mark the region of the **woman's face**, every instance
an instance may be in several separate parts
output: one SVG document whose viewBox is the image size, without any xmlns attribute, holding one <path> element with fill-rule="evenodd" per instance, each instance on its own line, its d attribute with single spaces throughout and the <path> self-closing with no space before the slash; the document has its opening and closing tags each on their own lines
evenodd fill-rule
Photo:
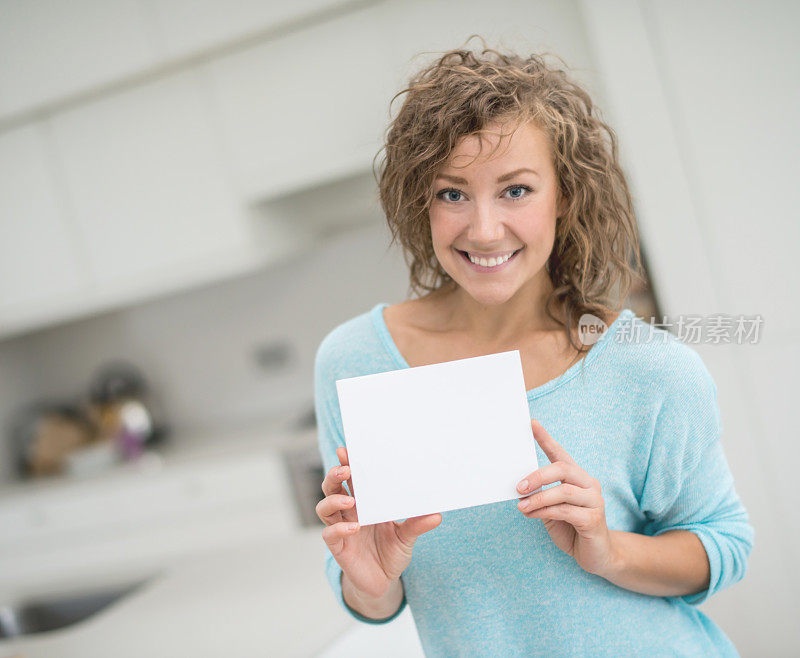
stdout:
<svg viewBox="0 0 800 658">
<path fill-rule="evenodd" d="M 462 138 L 456 145 L 449 160 L 434 180 L 434 197 L 429 209 L 433 248 L 438 261 L 451 278 L 479 303 L 490 305 L 503 304 L 526 285 L 539 286 L 548 276 L 545 266 L 554 244 L 556 219 L 561 213 L 558 207 L 558 187 L 547 135 L 532 123 L 522 124 L 511 136 L 499 137 L 500 123 L 487 125 L 489 133 L 483 135 L 483 153 L 478 135 Z M 488 159 L 497 142 L 501 141 L 496 153 Z"/>
</svg>

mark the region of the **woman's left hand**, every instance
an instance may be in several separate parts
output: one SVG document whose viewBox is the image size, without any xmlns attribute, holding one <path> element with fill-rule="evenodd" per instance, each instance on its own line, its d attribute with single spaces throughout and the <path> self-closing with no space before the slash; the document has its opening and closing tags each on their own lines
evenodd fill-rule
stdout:
<svg viewBox="0 0 800 658">
<path fill-rule="evenodd" d="M 545 430 L 534 418 L 531 422 L 534 438 L 552 463 L 526 476 L 527 486 L 518 485 L 517 489 L 522 494 L 526 494 L 543 486 L 556 482 L 560 484 L 523 498 L 518 502 L 518 507 L 527 518 L 542 519 L 551 538 L 558 548 L 574 558 L 586 572 L 604 576 L 610 572 L 614 560 L 611 535 L 606 523 L 604 502 L 599 481 L 588 474 L 573 459 Z"/>
</svg>

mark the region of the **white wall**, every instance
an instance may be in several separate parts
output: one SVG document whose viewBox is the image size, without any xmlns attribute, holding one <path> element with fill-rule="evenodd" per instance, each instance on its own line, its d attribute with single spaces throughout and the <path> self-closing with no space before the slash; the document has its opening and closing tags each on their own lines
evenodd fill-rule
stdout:
<svg viewBox="0 0 800 658">
<path fill-rule="evenodd" d="M 800 50 L 796 45 L 796 27 L 800 22 L 800 4 L 787 2 L 734 3 L 691 2 L 673 3 L 661 1 L 645 6 L 645 18 L 678 134 L 690 188 L 708 257 L 719 309 L 730 313 L 763 314 L 764 321 L 762 342 L 717 354 L 712 367 L 726 359 L 732 378 L 720 382 L 731 462 L 737 471 L 740 489 L 749 504 L 757 534 L 750 575 L 737 591 L 729 611 L 723 611 L 741 648 L 751 655 L 784 654 L 800 650 L 799 607 L 795 596 L 800 586 L 800 529 L 795 494 L 795 466 L 800 460 L 800 432 L 792 421 L 791 390 L 797 391 L 796 373 L 800 370 L 800 310 L 795 303 L 800 277 L 795 253 L 800 243 L 800 193 L 796 181 L 800 134 L 796 124 L 800 111 Z"/>
<path fill-rule="evenodd" d="M 666 315 L 697 314 L 763 315 L 764 321 L 759 344 L 696 346 L 717 382 L 723 425 L 722 443 L 757 535 L 748 573 L 742 582 L 712 598 L 703 608 L 725 629 L 743 655 L 796 655 L 800 650 L 796 593 L 800 587 L 800 540 L 795 499 L 795 465 L 800 458 L 800 445 L 791 414 L 800 360 L 800 311 L 794 302 L 800 278 L 795 253 L 800 240 L 800 191 L 795 181 L 800 134 L 796 120 L 800 113 L 800 50 L 796 47 L 795 27 L 800 21 L 800 4 L 787 2 L 761 2 L 587 0 L 582 5 L 598 68 L 609 98 L 609 114 L 621 137 L 623 158 L 631 181 L 657 293 Z"/>
</svg>

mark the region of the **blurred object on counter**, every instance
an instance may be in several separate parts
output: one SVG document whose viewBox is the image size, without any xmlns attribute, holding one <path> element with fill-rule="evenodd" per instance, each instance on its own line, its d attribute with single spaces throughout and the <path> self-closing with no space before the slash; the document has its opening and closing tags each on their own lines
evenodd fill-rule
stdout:
<svg viewBox="0 0 800 658">
<path fill-rule="evenodd" d="M 125 458 L 130 459 L 138 458 L 144 450 L 145 443 L 153 436 L 153 420 L 148 410 L 143 403 L 137 400 L 128 400 L 120 404 L 119 410 L 120 426 L 121 430 L 119 435 L 120 447 Z"/>
<path fill-rule="evenodd" d="M 84 477 L 105 471 L 120 461 L 120 454 L 119 447 L 111 440 L 99 440 L 87 446 L 80 447 L 66 454 L 64 472 L 72 477 Z"/>
<path fill-rule="evenodd" d="M 22 476 L 38 477 L 57 474 L 63 471 L 67 456 L 72 452 L 90 444 L 96 439 L 96 428 L 91 421 L 77 405 L 57 402 L 37 402 L 25 408 L 12 420 L 11 433 L 12 442 L 17 458 L 17 471 Z"/>
<path fill-rule="evenodd" d="M 146 447 L 150 447 L 162 441 L 166 434 L 165 428 L 156 424 L 148 383 L 140 371 L 134 366 L 126 362 L 119 361 L 105 364 L 94 377 L 90 386 L 89 399 L 89 416 L 97 426 L 100 436 L 112 439 L 118 447 L 124 459 L 137 459 Z"/>
<path fill-rule="evenodd" d="M 17 475 L 22 478 L 33 478 L 64 474 L 73 477 L 82 477 L 102 472 L 122 461 L 136 460 L 149 448 L 161 442 L 167 434 L 166 428 L 155 421 L 153 405 L 146 380 L 139 370 L 130 364 L 122 362 L 114 362 L 102 366 L 92 379 L 87 398 L 77 402 L 51 401 L 36 401 L 22 408 L 11 418 L 10 435 L 15 457 Z"/>
</svg>

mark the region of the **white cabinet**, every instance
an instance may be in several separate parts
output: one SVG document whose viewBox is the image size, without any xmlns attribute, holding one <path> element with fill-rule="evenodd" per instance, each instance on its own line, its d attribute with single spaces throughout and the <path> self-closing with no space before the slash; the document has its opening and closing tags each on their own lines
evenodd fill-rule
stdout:
<svg viewBox="0 0 800 658">
<path fill-rule="evenodd" d="M 64 298 L 75 294 L 86 283 L 74 239 L 60 207 L 40 124 L 34 124 L 0 134 L 0 333 L 11 328 L 12 324 L 44 308 L 51 309 L 63 304 Z"/>
<path fill-rule="evenodd" d="M 212 277 L 228 266 L 228 260 L 248 248 L 248 232 L 245 218 L 233 195 L 217 151 L 199 73 L 191 72 L 162 79 L 56 116 L 51 120 L 55 144 L 76 221 L 87 249 L 92 275 L 99 294 L 116 297 L 172 287 L 180 282 Z"/>
<path fill-rule="evenodd" d="M 306 19 L 319 20 L 318 15 L 345 3 L 341 0 L 294 0 L 290 3 L 258 0 L 97 0 L 4 0 L 0 5 L 0 118 L 16 115 L 50 103 L 58 103 L 81 94 L 90 93 L 126 78 L 173 63 L 178 60 L 288 26 L 301 26 Z"/>
<path fill-rule="evenodd" d="M 282 191 L 311 186 L 325 179 L 368 168 L 380 144 L 380 136 L 388 118 L 388 103 L 392 88 L 386 35 L 391 26 L 384 21 L 380 7 L 352 13 L 211 62 L 207 66 L 224 137 L 239 187 L 248 201 Z"/>
<path fill-rule="evenodd" d="M 244 545 L 290 534 L 299 528 L 288 477 L 280 452 L 269 445 L 271 436 L 258 446 L 218 449 L 203 455 L 182 457 L 178 452 L 163 458 L 150 454 L 137 463 L 120 465 L 113 471 L 81 480 L 57 480 L 18 486 L 0 495 L 0 550 L 5 564 L 0 576 L 0 592 L 31 592 L 46 589 L 55 581 L 82 571 L 88 580 L 103 572 L 113 572 L 136 567 L 143 570 L 198 553 Z"/>
<path fill-rule="evenodd" d="M 0 98 L 16 104 L 6 112 L 62 95 L 73 100 L 54 107 L 44 121 L 45 142 L 29 127 L 0 137 L 17 145 L 4 148 L 24 164 L 4 182 L 0 211 L 17 219 L 5 220 L 4 280 L 0 285 L 0 312 L 10 315 L 0 335 L 126 304 L 246 272 L 306 246 L 335 226 L 329 208 L 336 205 L 348 226 L 359 205 L 350 185 L 371 168 L 390 121 L 405 97 L 389 105 L 412 71 L 475 32 L 520 51 L 536 45 L 523 30 L 509 29 L 509 14 L 520 24 L 539 23 L 549 27 L 535 31 L 580 67 L 588 62 L 574 4 L 508 0 L 502 10 L 470 0 L 456 6 L 450 2 L 387 2 L 355 7 L 331 0 L 303 0 L 288 6 L 244 0 L 224 5 L 210 1 L 81 0 L 67 11 L 60 4 L 37 1 L 0 3 Z M 168 59 L 210 48 L 248 32 L 264 38 L 240 41 L 237 48 L 165 68 Z M 317 218 L 283 212 L 289 206 L 303 209 L 306 196 L 325 212 Z M 39 257 L 49 265 L 25 287 L 15 283 Z M 74 91 L 114 79 L 120 84 L 78 101 Z M 34 310 L 11 317 L 11 299 Z M 155 72 L 139 81 L 129 76 L 145 67 Z M 281 23 L 292 28 L 272 35 L 265 30 Z M 38 215 L 22 225 L 19 216 Z M 37 190 L 36 198 L 27 198 L 26 189 Z M 45 251 L 37 251 L 37 240 L 45 241 Z M 57 86 L 40 88 L 40 79 Z M 151 44 L 164 62 L 152 57 Z"/>
<path fill-rule="evenodd" d="M 455 5 L 449 2 L 389 2 L 362 9 L 228 56 L 219 57 L 207 64 L 224 139 L 235 175 L 245 198 L 252 201 L 288 189 L 300 189 L 356 171 L 369 169 L 382 144 L 384 131 L 406 97 L 401 95 L 390 109 L 391 98 L 404 87 L 410 74 L 444 51 L 458 46 L 472 33 L 482 34 L 492 43 L 500 42 L 523 52 L 534 49 L 542 39 L 555 44 L 570 62 L 584 68 L 590 62 L 575 5 L 552 2 L 503 2 L 503 12 L 496 6 L 472 0 Z M 547 25 L 533 32 L 512 25 Z M 473 40 L 469 47 L 480 48 L 480 41 Z"/>
<path fill-rule="evenodd" d="M 19 112 L 113 80 L 152 65 L 157 57 L 139 1 L 134 0 L 5 0 L 0 5 L 0 117 Z"/>
<path fill-rule="evenodd" d="M 395 85 L 405 84 L 409 75 L 448 50 L 464 47 L 464 43 L 471 34 L 481 35 L 486 41 L 488 47 L 504 51 L 510 50 L 524 56 L 532 52 L 551 51 L 564 58 L 569 65 L 577 68 L 580 79 L 591 78 L 592 59 L 588 50 L 579 9 L 575 3 L 558 0 L 501 0 L 495 3 L 482 0 L 461 0 L 454 2 L 447 0 L 406 0 L 382 3 L 381 8 L 386 26 L 384 47 L 391 53 L 391 67 L 383 74 L 393 76 Z M 482 48 L 479 38 L 472 38 L 466 48 L 479 53 Z M 394 103 L 397 110 L 402 97 Z M 397 86 L 393 94 L 403 87 Z"/>
<path fill-rule="evenodd" d="M 284 25 L 301 21 L 322 11 L 344 3 L 340 0 L 294 0 L 290 2 L 266 2 L 262 0 L 228 0 L 224 2 L 217 0 L 159 0 L 149 4 L 165 56 L 172 58 L 207 49 L 222 43 L 270 30 L 279 30 Z"/>
</svg>

